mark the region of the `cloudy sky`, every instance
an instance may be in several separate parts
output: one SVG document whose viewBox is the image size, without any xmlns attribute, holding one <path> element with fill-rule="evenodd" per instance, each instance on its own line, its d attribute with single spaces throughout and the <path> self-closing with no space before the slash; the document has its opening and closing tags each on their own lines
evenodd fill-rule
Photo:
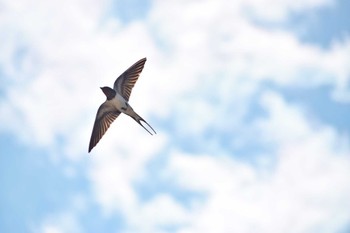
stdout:
<svg viewBox="0 0 350 233">
<path fill-rule="evenodd" d="M 111 232 L 134 233 L 257 233 L 350 233 L 350 34 L 349 0 L 136 0 L 63 0 L 55 1 L 33 0 L 1 0 L 0 8 L 0 232 L 76 233 Z M 99 86 L 112 86 L 115 78 L 142 57 L 147 57 L 147 62 L 130 98 L 132 107 L 153 126 L 158 135 L 151 136 L 128 116 L 122 115 L 116 120 L 96 147 L 88 154 L 88 145 L 97 108 L 106 99 Z"/>
</svg>

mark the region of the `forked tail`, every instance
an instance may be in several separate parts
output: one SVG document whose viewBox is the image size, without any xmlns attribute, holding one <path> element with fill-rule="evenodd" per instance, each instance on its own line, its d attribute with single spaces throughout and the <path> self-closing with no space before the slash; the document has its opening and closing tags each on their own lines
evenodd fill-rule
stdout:
<svg viewBox="0 0 350 233">
<path fill-rule="evenodd" d="M 144 126 L 143 126 L 141 122 L 142 122 L 146 123 L 149 128 L 154 132 L 155 135 L 156 133 L 156 131 L 141 117 L 136 113 L 134 112 L 135 114 L 136 115 L 131 117 L 140 125 L 149 133 L 152 135 L 154 135 Z"/>
</svg>

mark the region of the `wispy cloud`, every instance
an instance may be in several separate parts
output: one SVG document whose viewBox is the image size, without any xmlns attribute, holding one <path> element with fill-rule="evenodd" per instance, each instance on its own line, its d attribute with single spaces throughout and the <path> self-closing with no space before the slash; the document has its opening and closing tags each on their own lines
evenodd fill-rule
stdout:
<svg viewBox="0 0 350 233">
<path fill-rule="evenodd" d="M 149 10 L 142 17 L 125 20 L 110 14 L 110 1 L 41 2 L 20 3 L 13 1 L 2 3 L 0 29 L 6 36 L 0 38 L 0 78 L 5 81 L 0 101 L 0 133 L 16 135 L 18 142 L 34 149 L 41 148 L 52 158 L 52 163 L 68 177 L 82 176 L 87 190 L 80 194 L 86 206 L 96 206 L 101 212 L 101 222 L 119 215 L 123 223 L 116 226 L 118 231 L 129 232 L 336 232 L 344 229 L 350 221 L 349 183 L 350 161 L 349 135 L 340 134 L 335 127 L 317 121 L 317 112 L 306 112 L 302 103 L 289 103 L 281 91 L 268 86 L 302 88 L 307 91 L 330 85 L 334 102 L 349 103 L 349 82 L 350 40 L 334 41 L 329 48 L 300 41 L 295 33 L 283 27 L 274 28 L 257 24 L 256 20 L 284 23 L 293 12 L 312 13 L 314 8 L 332 6 L 335 2 L 323 0 L 297 1 L 224 1 L 154 1 L 144 9 Z M 149 59 L 131 97 L 130 104 L 155 127 L 158 134 L 152 138 L 126 116 L 121 116 L 116 120 L 90 156 L 87 152 L 88 142 L 97 108 L 105 99 L 98 86 L 112 85 L 116 77 L 138 59 L 145 56 Z M 49 213 L 35 227 L 36 232 L 84 232 L 88 230 L 82 218 L 88 215 L 69 206 Z M 152 190 L 147 195 L 140 187 Z"/>
</svg>

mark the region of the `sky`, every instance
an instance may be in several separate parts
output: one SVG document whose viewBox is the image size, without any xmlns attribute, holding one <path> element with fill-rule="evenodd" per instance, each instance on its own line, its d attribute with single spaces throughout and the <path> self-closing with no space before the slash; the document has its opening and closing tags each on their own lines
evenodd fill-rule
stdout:
<svg viewBox="0 0 350 233">
<path fill-rule="evenodd" d="M 346 0 L 146 0 L 91 0 L 85 1 L 1 0 L 0 8 L 0 232 L 77 233 L 87 232 L 156 233 L 257 233 L 350 233 L 350 76 L 350 2 Z M 120 115 L 94 149 L 88 154 L 88 145 L 97 109 L 106 99 L 99 86 L 112 86 L 115 80 L 124 70 L 143 57 L 147 57 L 147 62 L 128 102 L 158 133 L 152 137 L 128 116 Z"/>
</svg>

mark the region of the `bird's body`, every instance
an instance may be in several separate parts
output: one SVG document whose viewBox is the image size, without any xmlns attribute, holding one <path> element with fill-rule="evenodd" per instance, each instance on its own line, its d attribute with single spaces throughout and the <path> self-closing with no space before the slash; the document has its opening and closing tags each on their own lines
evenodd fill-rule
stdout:
<svg viewBox="0 0 350 233">
<path fill-rule="evenodd" d="M 130 105 L 120 94 L 116 93 L 116 95 L 113 99 L 109 100 L 106 100 L 107 104 L 113 106 L 115 110 L 119 111 L 123 113 L 132 117 L 132 116 L 136 116 L 137 114 Z"/>
<path fill-rule="evenodd" d="M 89 153 L 96 144 L 97 144 L 109 127 L 112 122 L 122 113 L 129 115 L 131 117 L 147 131 L 152 135 L 150 131 L 141 124 L 141 121 L 146 123 L 150 127 L 154 133 L 156 133 L 150 125 L 141 117 L 135 112 L 128 102 L 132 89 L 136 82 L 143 68 L 146 61 L 146 57 L 137 62 L 128 69 L 121 75 L 117 79 L 114 84 L 114 88 L 106 87 L 101 88 L 107 98 L 105 102 L 100 106 L 97 112 L 95 121 L 90 141 L 89 148 Z"/>
<path fill-rule="evenodd" d="M 126 110 L 130 105 L 128 103 L 120 94 L 116 93 L 116 96 L 111 100 L 110 101 L 112 105 L 120 111 L 122 111 L 124 114 Z"/>
</svg>

